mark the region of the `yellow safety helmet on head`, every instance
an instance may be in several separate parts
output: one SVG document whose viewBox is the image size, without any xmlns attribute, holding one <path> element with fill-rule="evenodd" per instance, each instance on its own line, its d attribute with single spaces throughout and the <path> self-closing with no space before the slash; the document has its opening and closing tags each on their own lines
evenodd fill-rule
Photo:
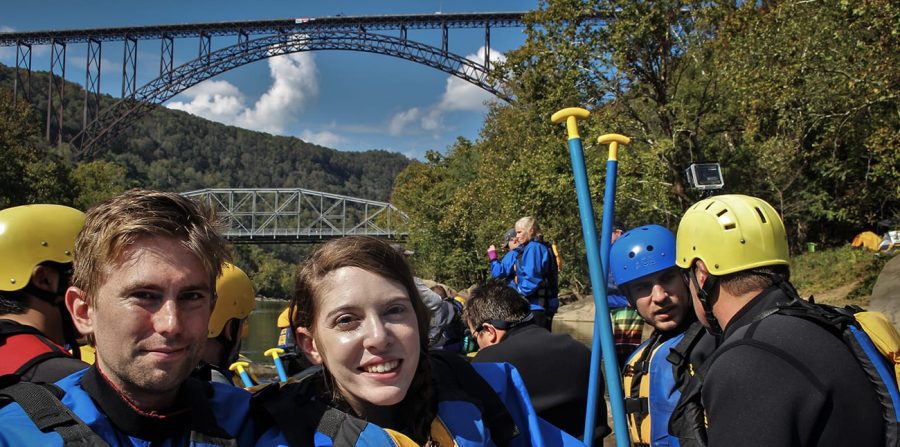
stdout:
<svg viewBox="0 0 900 447">
<path fill-rule="evenodd" d="M 33 268 L 43 262 L 72 263 L 75 240 L 85 221 L 85 214 L 79 210 L 65 206 L 49 204 L 36 204 L 13 207 L 0 210 L 0 291 L 9 292 L 21 290 L 29 284 Z"/>
<path fill-rule="evenodd" d="M 208 338 L 213 338 L 220 335 L 226 323 L 231 319 L 245 319 L 255 307 L 255 295 L 251 281 L 244 271 L 229 263 L 224 263 L 221 276 L 217 279 L 216 290 L 218 298 L 208 324 Z"/>
<path fill-rule="evenodd" d="M 689 208 L 680 221 L 676 238 L 676 264 L 682 268 L 690 268 L 696 259 L 702 260 L 711 274 L 719 276 L 759 267 L 789 264 L 789 252 L 785 228 L 781 218 L 770 204 L 758 198 L 744 195 L 720 195 L 701 200 Z"/>
</svg>

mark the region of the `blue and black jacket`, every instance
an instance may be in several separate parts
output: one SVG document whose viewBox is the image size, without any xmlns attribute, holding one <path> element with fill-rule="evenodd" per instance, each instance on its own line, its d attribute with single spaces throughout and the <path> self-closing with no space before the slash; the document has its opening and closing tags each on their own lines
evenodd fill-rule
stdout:
<svg viewBox="0 0 900 447">
<path fill-rule="evenodd" d="M 537 305 L 544 308 L 548 316 L 554 315 L 559 307 L 558 294 L 558 274 L 555 257 L 546 244 L 536 240 L 531 240 L 516 249 L 518 254 L 515 265 L 516 289 L 519 294 L 529 300 L 532 305 Z"/>
<path fill-rule="evenodd" d="M 0 408 L 0 446 L 23 446 L 27 445 L 56 446 L 65 445 L 60 432 L 53 430 L 54 418 L 58 420 L 57 424 L 76 424 L 80 421 L 90 429 L 87 434 L 99 436 L 81 445 L 100 445 L 104 442 L 111 446 L 187 446 L 256 445 L 256 428 L 249 417 L 250 393 L 236 387 L 206 382 L 190 378 L 180 387 L 174 411 L 165 415 L 143 413 L 137 409 L 114 389 L 95 366 L 75 373 L 57 382 L 54 390 L 63 406 L 51 419 L 45 414 L 36 415 L 37 421 L 46 427 L 44 432 L 35 425 L 35 417 L 25 412 L 17 400 Z M 65 421 L 66 414 L 73 417 Z"/>
<path fill-rule="evenodd" d="M 431 360 L 437 398 L 437 417 L 432 424 L 432 437 L 440 440 L 437 427 L 448 434 L 458 447 L 507 446 L 520 447 L 539 446 L 582 446 L 580 441 L 538 417 L 533 408 L 523 382 L 515 368 L 508 364 L 486 363 L 471 365 L 456 354 L 440 351 L 431 351 Z M 322 446 L 341 445 L 353 446 L 372 445 L 396 446 L 400 445 L 397 433 L 385 430 L 329 405 L 321 389 L 324 382 L 321 373 L 301 381 L 267 387 L 254 396 L 254 404 L 260 406 L 281 430 L 282 434 L 267 438 L 281 444 Z M 399 438 L 411 442 L 401 431 Z"/>
</svg>

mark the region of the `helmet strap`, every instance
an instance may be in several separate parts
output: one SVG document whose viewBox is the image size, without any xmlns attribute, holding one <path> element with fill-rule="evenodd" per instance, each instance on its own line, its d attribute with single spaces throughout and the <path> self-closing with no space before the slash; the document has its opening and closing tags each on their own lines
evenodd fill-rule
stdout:
<svg viewBox="0 0 900 447">
<path fill-rule="evenodd" d="M 50 267 L 57 271 L 58 277 L 56 291 L 49 291 L 36 286 L 31 281 L 22 291 L 54 306 L 60 314 L 60 321 L 62 325 L 63 338 L 66 346 L 71 352 L 74 358 L 80 359 L 80 350 L 77 341 L 79 334 L 76 329 L 70 313 L 66 307 L 64 300 L 60 300 L 59 297 L 64 297 L 70 283 L 71 276 L 70 269 L 66 268 L 67 264 L 52 263 L 48 262 L 43 264 L 46 267 Z"/>
<path fill-rule="evenodd" d="M 221 333 L 216 337 L 216 341 L 224 347 L 220 360 L 221 364 L 216 366 L 227 369 L 227 367 L 239 359 L 240 349 L 242 344 L 241 333 L 243 326 L 243 321 L 233 318 L 226 323 Z"/>
<path fill-rule="evenodd" d="M 723 331 L 718 321 L 713 312 L 710 296 L 718 289 L 719 284 L 718 277 L 712 275 L 708 275 L 703 287 L 701 289 L 696 273 L 696 267 L 692 267 L 688 272 L 690 280 L 693 284 L 697 292 L 698 298 L 703 306 L 706 320 L 708 324 L 707 331 L 712 335 L 718 338 L 723 335 Z"/>
</svg>

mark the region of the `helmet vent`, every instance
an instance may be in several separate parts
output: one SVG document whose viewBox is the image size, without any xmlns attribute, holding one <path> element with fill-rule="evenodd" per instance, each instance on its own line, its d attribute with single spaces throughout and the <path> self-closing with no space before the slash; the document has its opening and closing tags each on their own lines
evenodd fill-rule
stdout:
<svg viewBox="0 0 900 447">
<path fill-rule="evenodd" d="M 762 223 L 767 223 L 767 221 L 763 213 L 759 207 L 754 207 L 755 211 L 756 211 L 760 218 Z"/>
<path fill-rule="evenodd" d="M 652 252 L 654 249 L 653 245 L 648 245 L 646 248 L 648 252 Z"/>
<path fill-rule="evenodd" d="M 732 230 L 736 228 L 736 224 L 732 222 L 725 224 L 724 227 L 725 230 Z"/>
<path fill-rule="evenodd" d="M 633 251 L 632 251 L 628 253 L 629 258 L 634 258 L 636 255 L 637 254 Z"/>
</svg>

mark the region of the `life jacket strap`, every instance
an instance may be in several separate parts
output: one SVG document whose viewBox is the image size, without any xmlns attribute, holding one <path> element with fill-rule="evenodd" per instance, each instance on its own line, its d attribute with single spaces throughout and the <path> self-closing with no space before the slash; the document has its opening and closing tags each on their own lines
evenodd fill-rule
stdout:
<svg viewBox="0 0 900 447">
<path fill-rule="evenodd" d="M 47 384 L 40 385 L 28 382 L 19 382 L 4 375 L 3 383 L 15 382 L 0 388 L 0 397 L 7 397 L 17 402 L 40 430 L 44 432 L 54 431 L 62 437 L 64 447 L 87 447 L 91 446 L 110 447 L 107 443 L 94 432 L 64 404 L 59 399 L 63 392 L 53 385 Z M 57 393 L 52 392 L 49 387 L 53 387 Z"/>
</svg>

